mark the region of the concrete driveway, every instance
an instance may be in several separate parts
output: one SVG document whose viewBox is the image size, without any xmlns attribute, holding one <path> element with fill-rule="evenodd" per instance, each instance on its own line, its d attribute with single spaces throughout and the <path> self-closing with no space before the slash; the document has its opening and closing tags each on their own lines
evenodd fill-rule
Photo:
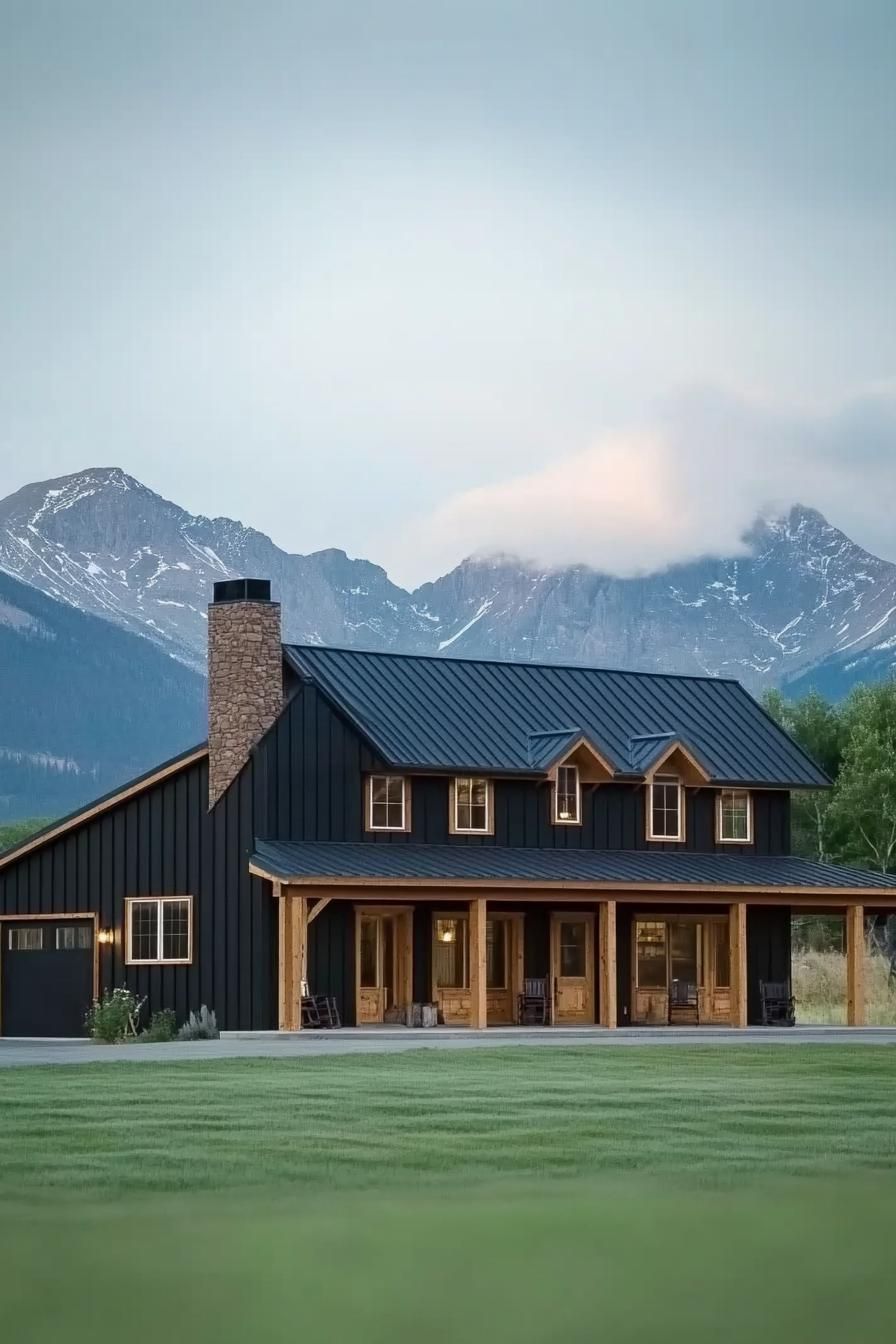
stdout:
<svg viewBox="0 0 896 1344">
<path fill-rule="evenodd" d="M 219 1041 L 160 1044 L 105 1046 L 77 1040 L 0 1040 L 0 1067 L 96 1063 L 204 1060 L 252 1057 L 295 1059 L 362 1053 L 392 1053 L 424 1048 L 459 1049 L 528 1046 L 563 1049 L 573 1045 L 599 1048 L 667 1046 L 873 1045 L 896 1046 L 896 1028 L 797 1027 L 792 1029 L 750 1028 L 743 1030 L 707 1028 L 632 1028 L 610 1031 L 594 1028 L 491 1029 L 486 1032 L 445 1029 L 412 1030 L 383 1028 L 345 1029 L 338 1031 L 305 1031 L 293 1034 L 269 1033 L 226 1033 Z"/>
</svg>

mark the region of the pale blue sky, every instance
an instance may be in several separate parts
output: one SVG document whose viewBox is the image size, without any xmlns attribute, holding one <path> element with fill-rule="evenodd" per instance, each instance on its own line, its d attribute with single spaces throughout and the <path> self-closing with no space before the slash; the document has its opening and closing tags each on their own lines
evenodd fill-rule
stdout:
<svg viewBox="0 0 896 1344">
<path fill-rule="evenodd" d="M 400 580 L 429 577 L 478 545 L 632 569 L 731 544 L 757 509 L 804 498 L 871 547 L 896 558 L 892 505 L 896 494 L 896 7 L 891 0 L 632 0 L 546 3 L 253 0 L 0 1 L 0 284 L 0 494 L 34 478 L 114 462 L 193 510 L 238 515 L 296 551 L 334 544 L 387 564 Z"/>
</svg>

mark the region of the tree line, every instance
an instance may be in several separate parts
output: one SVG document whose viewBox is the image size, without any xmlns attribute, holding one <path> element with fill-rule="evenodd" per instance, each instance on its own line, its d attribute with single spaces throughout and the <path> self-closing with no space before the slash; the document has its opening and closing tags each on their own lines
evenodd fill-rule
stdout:
<svg viewBox="0 0 896 1344">
<path fill-rule="evenodd" d="M 795 701 L 787 701 L 779 690 L 767 692 L 764 703 L 768 711 L 817 762 L 832 780 L 832 789 L 794 793 L 792 811 L 792 840 L 794 853 L 813 860 L 861 867 L 885 874 L 896 872 L 896 678 L 873 685 L 860 685 L 841 703 L 832 703 L 814 691 Z"/>
</svg>

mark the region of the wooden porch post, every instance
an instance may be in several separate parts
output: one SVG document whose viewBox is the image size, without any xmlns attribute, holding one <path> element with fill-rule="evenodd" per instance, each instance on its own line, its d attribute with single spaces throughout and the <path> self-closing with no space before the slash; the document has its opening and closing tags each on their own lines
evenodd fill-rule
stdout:
<svg viewBox="0 0 896 1344">
<path fill-rule="evenodd" d="M 616 900 L 607 900 L 601 904 L 599 918 L 599 1020 L 601 1027 L 613 1029 L 617 1027 L 617 961 Z"/>
<path fill-rule="evenodd" d="M 470 1024 L 473 1029 L 485 1029 L 487 1025 L 487 980 L 486 957 L 486 899 L 478 898 L 470 901 L 469 914 L 470 975 L 471 1006 Z"/>
<path fill-rule="evenodd" d="M 864 907 L 860 905 L 849 905 L 846 910 L 847 1004 L 847 1024 L 851 1026 L 865 1026 L 865 999 L 864 966 L 865 943 L 864 932 Z"/>
<path fill-rule="evenodd" d="M 729 905 L 729 940 L 731 999 L 731 1016 L 730 1023 L 732 1027 L 743 1028 L 747 1027 L 748 985 L 747 954 L 747 906 L 743 901 Z"/>
<path fill-rule="evenodd" d="M 285 884 L 279 887 L 278 908 L 278 976 L 279 1030 L 295 1031 L 301 1029 L 300 995 L 303 971 L 306 964 L 307 922 L 307 898 Z"/>
</svg>

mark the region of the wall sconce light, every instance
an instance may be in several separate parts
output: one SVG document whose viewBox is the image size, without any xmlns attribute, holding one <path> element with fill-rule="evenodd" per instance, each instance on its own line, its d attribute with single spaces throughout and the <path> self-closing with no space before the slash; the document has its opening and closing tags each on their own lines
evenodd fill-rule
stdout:
<svg viewBox="0 0 896 1344">
<path fill-rule="evenodd" d="M 453 923 L 440 922 L 438 933 L 438 941 L 445 943 L 454 943 L 456 936 L 456 930 Z"/>
<path fill-rule="evenodd" d="M 98 930 L 98 943 L 105 945 L 109 945 L 114 943 L 114 930 L 106 928 Z"/>
</svg>

